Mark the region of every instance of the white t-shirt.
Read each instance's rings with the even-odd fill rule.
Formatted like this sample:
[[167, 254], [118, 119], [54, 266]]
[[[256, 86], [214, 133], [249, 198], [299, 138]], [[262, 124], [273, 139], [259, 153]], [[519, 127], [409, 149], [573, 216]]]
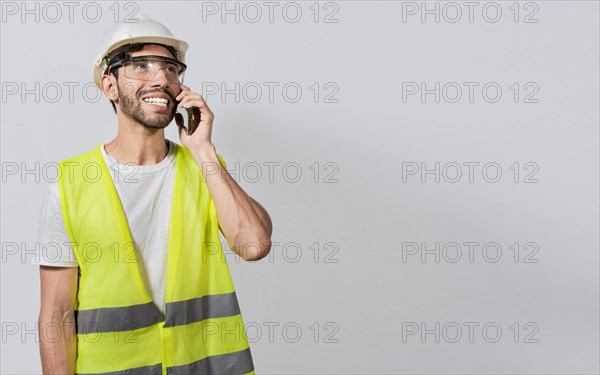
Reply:
[[[171, 202], [175, 172], [174, 143], [170, 141], [168, 155], [160, 162], [154, 165], [136, 166], [120, 164], [111, 156], [107, 154], [103, 144], [101, 151], [111, 175], [120, 199], [137, 249], [138, 264], [146, 287], [158, 308], [164, 313], [164, 301], [168, 236]], [[39, 247], [37, 257], [30, 263], [38, 265], [69, 267], [77, 267], [78, 265], [65, 228], [60, 203], [58, 182], [50, 183], [41, 211], [38, 238]]]

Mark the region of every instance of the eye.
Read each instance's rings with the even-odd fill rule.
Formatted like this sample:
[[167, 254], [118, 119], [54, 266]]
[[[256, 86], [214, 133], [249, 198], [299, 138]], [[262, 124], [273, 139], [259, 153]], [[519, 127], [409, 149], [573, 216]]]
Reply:
[[165, 72], [166, 71], [173, 74], [177, 74], [179, 69], [178, 68], [175, 64], [166, 64], [165, 68]]
[[132, 63], [132, 65], [133, 69], [140, 70], [144, 70], [148, 68], [148, 65], [146, 61], [136, 61]]

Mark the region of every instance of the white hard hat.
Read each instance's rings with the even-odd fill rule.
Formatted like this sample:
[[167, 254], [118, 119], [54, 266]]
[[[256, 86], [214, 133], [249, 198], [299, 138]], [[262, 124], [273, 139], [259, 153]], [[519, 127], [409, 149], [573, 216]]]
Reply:
[[139, 14], [133, 17], [138, 22], [123, 23], [116, 26], [108, 33], [104, 44], [106, 47], [95, 59], [93, 70], [93, 75], [96, 85], [100, 88], [100, 78], [108, 66], [106, 60], [107, 56], [113, 51], [118, 48], [125, 45], [135, 43], [154, 43], [161, 44], [173, 47], [177, 53], [177, 59], [185, 64], [185, 54], [189, 46], [185, 41], [174, 38], [172, 32], [165, 26], [157, 21], [151, 20], [145, 15]]

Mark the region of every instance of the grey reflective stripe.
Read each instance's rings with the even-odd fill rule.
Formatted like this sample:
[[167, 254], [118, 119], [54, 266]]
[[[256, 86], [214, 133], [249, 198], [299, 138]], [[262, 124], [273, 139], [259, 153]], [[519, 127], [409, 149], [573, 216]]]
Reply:
[[151, 326], [164, 320], [162, 314], [152, 301], [145, 304], [112, 308], [103, 308], [88, 310], [79, 310], [75, 311], [75, 317], [77, 324], [77, 334], [83, 334], [106, 332], [112, 332], [133, 330]]
[[241, 313], [239, 307], [235, 292], [230, 293], [204, 296], [203, 297], [182, 301], [167, 303], [165, 308], [166, 314], [166, 321], [163, 327], [169, 327], [187, 324], [200, 321], [205, 319], [227, 317], [236, 315]]
[[167, 374], [172, 375], [207, 374], [226, 374], [230, 375], [239, 374], [245, 374], [254, 370], [254, 368], [250, 348], [240, 351], [221, 355], [211, 356], [201, 360], [185, 365], [179, 366], [167, 367]]
[[76, 373], [76, 375], [162, 375], [162, 364], [160, 363], [155, 365], [134, 368], [115, 372], [95, 373]]

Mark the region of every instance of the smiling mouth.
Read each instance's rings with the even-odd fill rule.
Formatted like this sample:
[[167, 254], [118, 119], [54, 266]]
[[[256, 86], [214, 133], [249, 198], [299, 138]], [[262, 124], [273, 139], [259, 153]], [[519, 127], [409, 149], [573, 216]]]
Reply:
[[164, 98], [159, 98], [152, 97], [148, 98], [144, 98], [143, 101], [149, 104], [150, 104], [161, 107], [166, 107], [168, 106], [170, 101], [168, 99]]

